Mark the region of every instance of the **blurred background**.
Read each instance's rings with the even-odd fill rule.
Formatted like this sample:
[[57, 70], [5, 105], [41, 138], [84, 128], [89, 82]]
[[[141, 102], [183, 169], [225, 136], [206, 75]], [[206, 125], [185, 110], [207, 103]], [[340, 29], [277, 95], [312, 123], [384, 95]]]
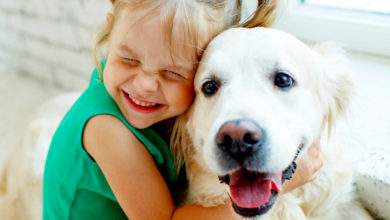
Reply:
[[106, 19], [105, 14], [110, 8], [110, 1], [82, 0], [72, 0], [68, 1], [58, 0], [14, 0], [10, 1], [0, 0], [0, 101], [1, 105], [0, 112], [0, 149], [5, 149], [0, 152], [0, 159], [6, 157], [5, 147], [17, 140], [33, 111], [46, 100], [56, 95], [69, 91], [80, 90], [87, 85], [88, 78], [93, 66], [91, 49], [93, 45], [93, 38], [99, 27]]
[[[11, 153], [20, 142], [27, 126], [36, 116], [36, 109], [53, 97], [72, 92], [79, 92], [87, 86], [89, 75], [93, 67], [91, 50], [94, 36], [100, 24], [106, 19], [105, 14], [110, 8], [110, 1], [82, 0], [0, 0], [0, 170], [0, 174]], [[379, 216], [390, 217], [390, 65], [390, 0], [288, 0], [275, 26], [293, 34], [309, 44], [327, 41], [338, 41], [348, 52], [357, 86], [357, 101], [354, 105], [354, 119], [350, 122], [355, 129], [350, 132], [359, 143], [358, 148], [350, 150], [355, 160], [355, 167], [359, 173], [357, 187], [367, 207]]]

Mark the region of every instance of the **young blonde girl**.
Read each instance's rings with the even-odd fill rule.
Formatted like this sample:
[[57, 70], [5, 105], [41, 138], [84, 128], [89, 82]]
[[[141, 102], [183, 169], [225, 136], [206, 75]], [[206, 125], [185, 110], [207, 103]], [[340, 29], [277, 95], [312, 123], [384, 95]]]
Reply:
[[[248, 27], [269, 25], [272, 21], [276, 6], [276, 1], [260, 1], [257, 8], [247, 21], [241, 13], [246, 6], [242, 1], [210, 0], [113, 0], [113, 12], [108, 14], [106, 23], [100, 35], [96, 46], [97, 68], [92, 74], [89, 86], [63, 119], [53, 138], [47, 158], [44, 176], [44, 196], [43, 219], [193, 219], [238, 218], [232, 212], [229, 205], [212, 208], [204, 208], [197, 206], [185, 206], [177, 209], [171, 194], [176, 191], [179, 183], [173, 158], [168, 146], [160, 135], [151, 126], [164, 124], [167, 120], [184, 113], [193, 101], [193, 80], [197, 63], [205, 46], [212, 38], [223, 30], [234, 25], [242, 25]], [[106, 54], [102, 57], [99, 51], [106, 45]], [[302, 177], [298, 186], [309, 179]], [[314, 173], [309, 169], [309, 178]]]

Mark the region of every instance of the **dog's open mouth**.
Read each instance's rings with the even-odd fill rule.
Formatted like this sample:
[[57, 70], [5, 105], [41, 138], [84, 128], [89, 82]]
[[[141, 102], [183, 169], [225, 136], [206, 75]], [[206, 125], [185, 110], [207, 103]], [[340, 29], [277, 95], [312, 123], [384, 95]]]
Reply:
[[258, 215], [264, 214], [271, 208], [275, 201], [276, 197], [278, 193], [281, 188], [282, 182], [282, 173], [273, 174], [269, 173], [261, 173], [250, 171], [242, 168], [230, 174], [223, 176], [218, 177], [222, 182], [227, 184], [230, 188], [230, 195], [233, 205], [233, 207], [237, 213], [245, 217], [252, 217]]

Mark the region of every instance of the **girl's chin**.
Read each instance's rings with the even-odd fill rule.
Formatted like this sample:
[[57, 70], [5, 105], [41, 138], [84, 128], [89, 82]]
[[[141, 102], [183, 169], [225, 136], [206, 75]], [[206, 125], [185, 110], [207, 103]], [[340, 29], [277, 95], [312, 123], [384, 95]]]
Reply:
[[138, 129], [143, 129], [151, 126], [163, 120], [163, 119], [155, 117], [151, 118], [145, 118], [141, 116], [143, 115], [136, 114], [132, 113], [134, 114], [128, 113], [130, 114], [127, 114], [126, 120], [133, 126]]
[[140, 116], [136, 116], [132, 115], [129, 119], [129, 117], [126, 118], [129, 123], [134, 127], [138, 129], [143, 129], [149, 127], [155, 123], [157, 123], [156, 120], [143, 120], [138, 117]]

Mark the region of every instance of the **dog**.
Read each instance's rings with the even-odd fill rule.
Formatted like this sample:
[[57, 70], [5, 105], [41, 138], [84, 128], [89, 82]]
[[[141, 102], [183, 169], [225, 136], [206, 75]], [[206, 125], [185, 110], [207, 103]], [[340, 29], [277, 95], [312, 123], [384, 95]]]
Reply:
[[22, 133], [22, 137], [15, 146], [12, 146], [12, 152], [6, 163], [3, 173], [0, 173], [0, 188], [4, 189], [0, 196], [0, 219], [9, 220], [26, 220], [24, 219], [35, 220], [42, 219], [42, 188], [45, 159], [48, 151], [51, 139], [54, 134], [56, 129], [63, 117], [80, 95], [81, 92], [71, 92], [52, 98], [36, 109], [31, 117], [32, 119], [26, 125], [25, 129]]
[[[242, 217], [257, 219], [314, 219], [318, 220], [327, 219], [372, 219], [368, 213], [357, 201], [354, 196], [352, 170], [343, 153], [342, 142], [336, 134], [340, 123], [346, 116], [349, 102], [353, 94], [353, 84], [345, 57], [341, 50], [335, 49], [329, 44], [323, 44], [312, 49], [291, 35], [279, 30], [264, 28], [232, 28], [222, 33], [212, 40], [205, 51], [199, 65], [194, 84], [196, 92], [195, 102], [186, 114], [178, 118], [173, 130], [171, 144], [177, 163], [185, 165], [189, 187], [185, 197], [184, 204], [199, 204], [206, 207], [226, 204], [230, 199], [235, 212]], [[284, 181], [288, 181], [300, 159], [304, 157], [308, 147], [319, 141], [324, 158], [324, 163], [316, 179], [288, 193], [280, 194]]]

